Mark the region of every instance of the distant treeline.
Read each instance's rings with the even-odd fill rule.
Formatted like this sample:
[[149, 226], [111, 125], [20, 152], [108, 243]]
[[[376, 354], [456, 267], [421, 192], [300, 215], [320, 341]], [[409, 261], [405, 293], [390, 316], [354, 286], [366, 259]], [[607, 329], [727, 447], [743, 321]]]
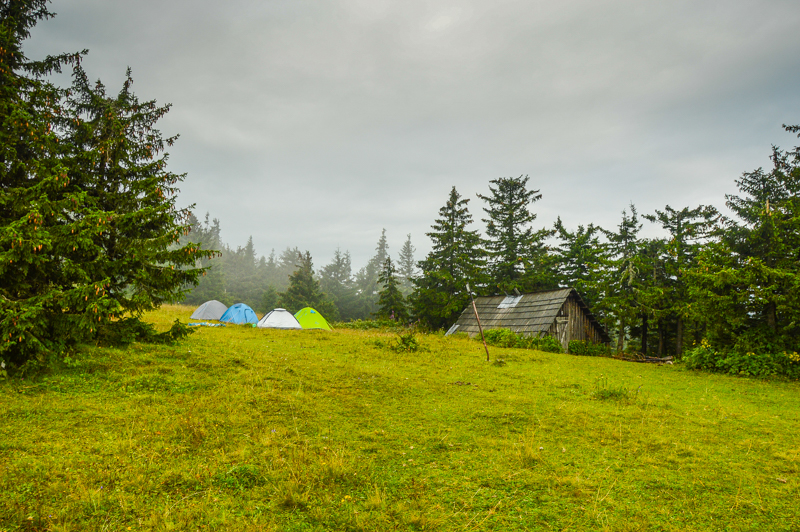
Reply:
[[[331, 320], [349, 321], [359, 319], [373, 319], [377, 313], [380, 288], [379, 281], [382, 266], [389, 256], [389, 247], [384, 229], [376, 245], [376, 253], [365, 266], [354, 272], [349, 251], [336, 250], [330, 263], [315, 271], [310, 253], [289, 246], [278, 255], [273, 248], [268, 256], [257, 256], [251, 236], [244, 247], [233, 248], [220, 239], [220, 221], [207, 214], [202, 222], [192, 215], [190, 220], [191, 230], [181, 241], [199, 243], [205, 249], [213, 249], [219, 252], [216, 257], [203, 260], [199, 265], [208, 269], [196, 287], [187, 294], [183, 302], [190, 304], [199, 304], [210, 299], [217, 299], [228, 305], [243, 302], [260, 312], [266, 312], [280, 306], [296, 311], [290, 300], [290, 277], [305, 270], [315, 283], [306, 290], [321, 290], [322, 294], [312, 298], [318, 310]], [[407, 295], [411, 290], [411, 280], [415, 272], [414, 248], [408, 235], [397, 259], [401, 291]], [[294, 284], [305, 282], [310, 285], [312, 281], [301, 277]]]
[[[278, 256], [256, 258], [251, 241], [236, 251], [219, 241], [219, 221], [194, 221], [189, 239], [221, 252], [220, 256], [202, 264], [212, 268], [185, 301], [196, 304], [213, 297], [227, 303], [243, 301], [264, 312], [287, 298], [299, 279], [289, 277], [296, 268], [305, 269], [309, 290], [318, 290], [338, 319], [347, 320], [377, 316], [414, 319], [429, 329], [447, 329], [469, 303], [468, 284], [476, 294], [520, 293], [563, 287], [575, 287], [600, 321], [609, 330], [617, 349], [680, 357], [686, 349], [701, 345], [720, 353], [781, 352], [791, 361], [800, 347], [800, 149], [785, 151], [773, 147], [773, 169], [744, 173], [736, 182], [739, 194], [724, 196], [734, 216], [725, 218], [713, 206], [670, 207], [641, 216], [632, 203], [623, 212], [616, 228], [602, 228], [593, 224], [569, 228], [559, 217], [552, 227], [533, 228], [536, 216], [531, 207], [543, 196], [528, 187], [528, 176], [492, 179], [487, 195], [477, 194], [483, 203], [485, 235], [473, 229], [467, 200], [454, 187], [427, 234], [433, 247], [427, 257], [415, 264], [410, 235], [396, 262], [389, 257], [384, 230], [378, 243], [375, 256], [354, 274], [349, 253], [337, 250], [332, 262], [314, 274], [310, 255], [288, 247]], [[665, 232], [664, 238], [644, 238], [639, 235], [645, 221], [657, 225]], [[798, 134], [797, 126], [785, 129]]]

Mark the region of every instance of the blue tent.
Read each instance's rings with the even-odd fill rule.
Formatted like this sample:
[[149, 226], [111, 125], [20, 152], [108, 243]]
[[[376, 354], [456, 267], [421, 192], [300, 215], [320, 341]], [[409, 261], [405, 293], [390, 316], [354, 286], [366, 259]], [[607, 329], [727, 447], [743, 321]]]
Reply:
[[236, 324], [242, 324], [249, 323], [256, 324], [258, 321], [256, 314], [249, 306], [243, 303], [238, 303], [228, 308], [218, 321]]

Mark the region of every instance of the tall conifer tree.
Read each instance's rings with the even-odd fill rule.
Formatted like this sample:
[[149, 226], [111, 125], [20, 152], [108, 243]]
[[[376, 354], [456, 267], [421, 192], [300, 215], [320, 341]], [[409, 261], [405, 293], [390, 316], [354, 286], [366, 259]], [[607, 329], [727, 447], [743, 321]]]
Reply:
[[668, 238], [661, 240], [661, 259], [664, 279], [662, 284], [650, 283], [643, 290], [641, 297], [644, 303], [650, 307], [659, 322], [663, 323], [667, 320], [675, 320], [675, 355], [680, 358], [683, 350], [685, 321], [693, 316], [691, 305], [687, 288], [687, 273], [694, 265], [698, 253], [702, 245], [707, 243], [712, 234], [718, 214], [714, 207], [701, 205], [693, 209], [686, 207], [677, 211], [667, 204], [664, 211], [656, 210], [654, 215], [644, 215], [645, 219], [658, 224], [668, 232]]
[[[166, 172], [162, 138], [153, 125], [167, 110], [150, 102], [139, 103], [129, 90], [130, 77], [116, 98], [106, 96], [101, 84], [90, 88], [79, 65], [79, 54], [64, 55], [37, 62], [26, 59], [20, 45], [38, 21], [51, 17], [44, 0], [19, 0], [0, 4], [0, 279], [0, 357], [18, 365], [38, 356], [62, 352], [70, 345], [96, 336], [99, 329], [116, 328], [130, 322], [114, 319], [130, 313], [134, 318], [164, 301], [176, 299], [186, 285], [194, 283], [201, 270], [191, 267], [204, 253], [197, 245], [173, 246], [188, 228], [187, 211], [175, 208], [175, 185], [183, 177]], [[44, 77], [70, 63], [75, 67], [75, 80], [70, 94], [44, 81]]]
[[331, 262], [320, 270], [320, 284], [323, 290], [331, 297], [337, 308], [341, 320], [348, 321], [358, 317], [359, 306], [352, 274], [351, 257], [349, 251], [342, 252], [337, 247]]
[[563, 287], [573, 287], [579, 292], [586, 303], [599, 318], [603, 316], [601, 301], [604, 292], [603, 285], [604, 271], [608, 264], [608, 253], [606, 243], [600, 241], [599, 237], [602, 233], [602, 228], [591, 224], [587, 226], [579, 225], [577, 230], [571, 232], [563, 225], [560, 216], [554, 225], [554, 229], [559, 240], [554, 252], [559, 284]]
[[289, 286], [286, 292], [281, 294], [280, 299], [282, 307], [294, 313], [305, 307], [311, 307], [318, 311], [330, 321], [338, 321], [338, 312], [335, 305], [322, 290], [318, 281], [314, 276], [313, 264], [310, 252], [306, 251], [305, 254], [299, 253], [297, 259], [297, 267], [295, 271], [290, 277]]
[[[736, 217], [723, 220], [724, 232], [719, 243], [704, 247], [698, 258], [698, 267], [692, 271], [692, 291], [702, 315], [706, 318], [709, 339], [716, 348], [721, 350], [756, 351], [800, 350], [800, 263], [800, 146], [786, 152], [774, 146], [771, 157], [774, 168], [767, 172], [760, 168], [743, 174], [736, 182], [740, 195], [726, 195], [727, 204]], [[799, 126], [783, 126], [787, 131], [798, 134]]]
[[385, 261], [389, 255], [388, 248], [389, 248], [386, 235], [386, 230], [382, 229], [381, 235], [376, 246], [376, 254], [370, 259], [366, 265], [357, 272], [355, 279], [360, 304], [361, 308], [359, 313], [361, 317], [368, 318], [376, 313], [378, 309], [378, 293], [380, 290], [379, 277]]
[[526, 291], [548, 288], [552, 288], [555, 280], [548, 268], [548, 251], [544, 240], [553, 233], [545, 228], [535, 232], [531, 226], [537, 215], [530, 210], [530, 205], [541, 199], [540, 191], [527, 189], [529, 176], [515, 178], [500, 178], [490, 181], [490, 195], [477, 195], [488, 204], [483, 210], [489, 216], [483, 220], [486, 224], [486, 247], [490, 261], [490, 267], [493, 277], [492, 283], [499, 290], [509, 292], [515, 289]]
[[386, 319], [393, 319], [403, 323], [408, 321], [409, 317], [406, 302], [401, 292], [396, 270], [390, 256], [387, 256], [385, 260], [379, 276], [379, 283], [381, 286], [378, 299], [378, 309], [377, 316]]
[[626, 210], [622, 210], [622, 219], [616, 231], [604, 231], [609, 242], [609, 251], [611, 255], [611, 261], [605, 285], [605, 304], [609, 310], [609, 321], [614, 319], [617, 331], [617, 349], [622, 351], [627, 336], [628, 330], [640, 316], [640, 310], [636, 296], [639, 285], [641, 242], [638, 235], [642, 227], [635, 207], [631, 202], [630, 207], [630, 215]]
[[469, 295], [466, 288], [467, 282], [474, 288], [482, 289], [486, 281], [485, 271], [486, 260], [480, 237], [477, 231], [469, 229], [473, 219], [468, 209], [469, 199], [462, 198], [453, 186], [446, 204], [439, 211], [439, 217], [435, 221], [427, 235], [431, 240], [432, 249], [424, 260], [419, 262], [420, 276], [414, 280], [415, 290], [411, 297], [413, 314], [430, 329], [448, 328], [453, 324], [469, 302]]
[[413, 289], [413, 280], [416, 276], [417, 267], [414, 258], [415, 249], [411, 242], [411, 236], [409, 233], [405, 242], [400, 252], [398, 262], [398, 276], [400, 280], [400, 289], [404, 296], [408, 296]]

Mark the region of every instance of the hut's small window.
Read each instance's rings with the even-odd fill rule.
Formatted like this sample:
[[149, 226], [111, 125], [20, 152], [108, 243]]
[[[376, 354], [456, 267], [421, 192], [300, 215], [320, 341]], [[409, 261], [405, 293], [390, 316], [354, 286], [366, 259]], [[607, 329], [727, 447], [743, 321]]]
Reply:
[[522, 294], [518, 296], [506, 296], [504, 300], [499, 304], [497, 308], [500, 309], [514, 308], [519, 302], [522, 298]]

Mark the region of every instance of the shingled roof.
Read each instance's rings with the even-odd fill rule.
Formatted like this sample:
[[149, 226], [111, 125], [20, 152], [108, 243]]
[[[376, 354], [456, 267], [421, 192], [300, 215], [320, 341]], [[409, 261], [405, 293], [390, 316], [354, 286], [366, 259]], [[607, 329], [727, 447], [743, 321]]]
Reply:
[[[583, 311], [586, 318], [597, 330], [604, 342], [610, 342], [610, 338], [604, 328], [596, 319], [577, 291], [573, 287], [525, 294], [518, 296], [484, 296], [474, 298], [483, 329], [506, 328], [519, 334], [532, 335], [541, 335], [547, 333], [558, 316], [566, 301], [573, 295], [576, 302]], [[466, 332], [471, 335], [479, 332], [478, 327], [471, 304], [463, 312], [456, 323], [458, 332]]]

